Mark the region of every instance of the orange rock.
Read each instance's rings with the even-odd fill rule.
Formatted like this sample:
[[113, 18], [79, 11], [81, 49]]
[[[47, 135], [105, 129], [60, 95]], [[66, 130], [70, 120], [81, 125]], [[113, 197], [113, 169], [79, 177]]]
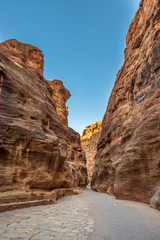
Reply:
[[82, 147], [85, 152], [87, 161], [87, 168], [89, 184], [90, 186], [91, 178], [93, 172], [95, 161], [95, 157], [97, 150], [97, 144], [101, 133], [102, 127], [102, 121], [99, 121], [94, 124], [92, 124], [86, 127], [84, 131], [83, 130], [83, 134], [81, 137], [81, 141]]
[[68, 107], [66, 106], [66, 102], [69, 98], [71, 95], [69, 91], [65, 88], [62, 81], [58, 80], [53, 80], [52, 82], [48, 81], [49, 84], [53, 90], [52, 96], [54, 101], [56, 105], [56, 109], [59, 117], [67, 132], [67, 133], [69, 144], [67, 144], [67, 158], [70, 169], [71, 169], [70, 176], [73, 181], [71, 181], [70, 186], [74, 187], [75, 186], [75, 182], [79, 183], [79, 186], [84, 187], [86, 186], [87, 182], [87, 176], [86, 161], [86, 157], [81, 145], [80, 136], [78, 133], [71, 128], [68, 127], [68, 118], [67, 120], [68, 112]]
[[16, 62], [19, 65], [28, 69], [34, 69], [39, 73], [42, 75], [43, 75], [44, 60], [44, 56], [41, 50], [36, 47], [32, 46], [33, 45], [23, 43], [18, 41], [14, 39], [10, 39], [12, 40], [8, 40], [2, 43], [0, 43], [0, 47], [1, 51], [3, 48], [3, 52]]
[[[74, 149], [74, 153], [77, 158], [73, 158], [74, 168], [70, 165], [69, 152], [73, 148], [70, 139], [71, 135], [69, 132], [69, 128], [63, 125], [56, 111], [57, 107], [53, 97], [54, 92], [43, 76], [43, 55], [40, 50], [30, 45], [21, 43], [15, 40], [10, 40], [0, 44], [0, 77], [1, 81], [0, 108], [0, 191], [19, 189], [28, 189], [32, 188], [39, 189], [46, 189], [65, 188], [81, 186], [85, 186], [87, 182], [87, 178], [85, 162], [85, 158], [82, 157], [83, 153], [80, 148]], [[61, 103], [61, 94], [59, 101]], [[81, 160], [83, 163], [83, 170], [82, 165]], [[75, 172], [73, 175], [73, 169]]]
[[124, 64], [120, 71], [118, 72], [114, 87], [112, 91], [102, 125], [102, 133], [98, 145], [98, 152], [96, 158], [95, 168], [92, 180], [92, 188], [98, 191], [106, 192], [114, 195], [118, 198], [135, 200], [148, 203], [160, 185], [160, 95], [160, 0], [142, 0], [139, 8], [130, 26], [126, 41], [127, 45], [125, 51], [125, 59]]
[[70, 93], [64, 86], [62, 81], [58, 80], [54, 80], [51, 82], [52, 81], [48, 81], [48, 82], [50, 86], [53, 90], [53, 98], [56, 104], [56, 109], [59, 117], [62, 123], [63, 124], [68, 127], [68, 117], [67, 119], [68, 113], [68, 107], [66, 105], [66, 101], [70, 98], [71, 94]]

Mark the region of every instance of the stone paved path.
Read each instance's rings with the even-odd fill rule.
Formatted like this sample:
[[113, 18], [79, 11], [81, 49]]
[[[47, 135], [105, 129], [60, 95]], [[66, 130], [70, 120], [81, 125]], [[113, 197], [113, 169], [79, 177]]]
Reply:
[[106, 194], [95, 192], [91, 190], [87, 190], [83, 193], [75, 196], [65, 198], [57, 202], [57, 204], [52, 205], [35, 207], [17, 210], [0, 214], [0, 240], [49, 240], [53, 239], [66, 240], [109, 240], [160, 240], [160, 212], [154, 209], [150, 208], [150, 206], [145, 204], [129, 201], [116, 200], [114, 197]]
[[49, 240], [53, 239], [74, 240], [79, 240], [81, 239], [86, 240], [93, 231], [94, 227], [94, 219], [88, 207], [84, 201], [77, 196], [68, 197], [61, 200], [56, 204], [47, 206], [33, 207], [25, 209], [14, 210], [14, 211], [4, 213], [0, 213], [0, 239], [3, 240]]

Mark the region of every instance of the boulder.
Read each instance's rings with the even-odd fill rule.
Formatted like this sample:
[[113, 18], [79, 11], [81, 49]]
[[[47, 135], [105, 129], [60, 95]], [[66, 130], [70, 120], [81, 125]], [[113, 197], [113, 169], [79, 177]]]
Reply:
[[151, 207], [152, 207], [160, 211], [160, 187], [159, 187], [154, 195], [151, 199], [150, 203]]

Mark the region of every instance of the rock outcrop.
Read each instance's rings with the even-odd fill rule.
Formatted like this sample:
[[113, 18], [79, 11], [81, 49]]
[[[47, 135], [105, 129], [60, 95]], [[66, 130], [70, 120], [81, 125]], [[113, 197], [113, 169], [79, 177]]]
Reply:
[[79, 133], [78, 133], [71, 128], [68, 127], [68, 121], [67, 117], [69, 112], [67, 105], [66, 107], [66, 102], [69, 98], [71, 95], [69, 91], [65, 88], [62, 81], [58, 80], [54, 80], [52, 81], [48, 81], [48, 82], [50, 86], [53, 90], [52, 96], [54, 101], [56, 105], [56, 110], [61, 121], [67, 132], [68, 140], [69, 138], [69, 143], [67, 146], [67, 159], [71, 170], [74, 177], [75, 184], [77, 183], [84, 187], [86, 186], [87, 175], [86, 162], [86, 156], [82, 148]]
[[[43, 76], [43, 55], [40, 50], [30, 45], [21, 43], [15, 40], [10, 40], [0, 44], [0, 191], [19, 189], [47, 189], [64, 188], [81, 186], [85, 186], [87, 182], [87, 176], [85, 162], [85, 158], [79, 142], [79, 149], [74, 148], [71, 143], [71, 134], [69, 129], [62, 124], [56, 110], [56, 104], [53, 98], [54, 92]], [[70, 161], [69, 156], [71, 149], [73, 149], [75, 155]]]
[[139, 8], [130, 26], [128, 34], [127, 33], [124, 65], [118, 73], [113, 90], [111, 94], [102, 125], [102, 133], [98, 145], [98, 152], [96, 158], [95, 168], [92, 180], [92, 188], [96, 190], [112, 194], [121, 199], [128, 199], [140, 201], [148, 203], [157, 190], [160, 185], [160, 0], [141, 0]]
[[87, 168], [89, 184], [90, 185], [92, 175], [94, 167], [95, 161], [95, 157], [97, 150], [97, 144], [101, 133], [102, 127], [102, 121], [99, 121], [94, 124], [92, 124], [86, 127], [84, 131], [83, 130], [83, 134], [81, 137], [81, 143], [82, 147], [85, 152], [87, 161]]
[[68, 113], [68, 107], [66, 105], [67, 100], [69, 99], [71, 95], [69, 91], [63, 86], [63, 82], [59, 80], [54, 80], [52, 81], [48, 81], [48, 82], [50, 86], [53, 90], [53, 98], [56, 104], [56, 109], [59, 117], [63, 125], [67, 126], [68, 128], [68, 117], [67, 119]]
[[32, 69], [36, 70], [36, 71], [42, 75], [43, 75], [44, 60], [44, 56], [41, 50], [36, 47], [32, 46], [32, 45], [20, 42], [14, 39], [10, 40], [0, 43], [0, 48], [3, 49], [3, 52], [18, 64], [21, 66], [31, 70]]

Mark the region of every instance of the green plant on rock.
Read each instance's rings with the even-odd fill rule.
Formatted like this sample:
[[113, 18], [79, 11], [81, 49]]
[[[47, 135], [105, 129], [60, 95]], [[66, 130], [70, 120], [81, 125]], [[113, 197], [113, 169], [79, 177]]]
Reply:
[[116, 132], [117, 137], [119, 134], [120, 127], [117, 127]]
[[135, 101], [133, 100], [129, 103], [130, 106], [134, 106], [133, 105]]

